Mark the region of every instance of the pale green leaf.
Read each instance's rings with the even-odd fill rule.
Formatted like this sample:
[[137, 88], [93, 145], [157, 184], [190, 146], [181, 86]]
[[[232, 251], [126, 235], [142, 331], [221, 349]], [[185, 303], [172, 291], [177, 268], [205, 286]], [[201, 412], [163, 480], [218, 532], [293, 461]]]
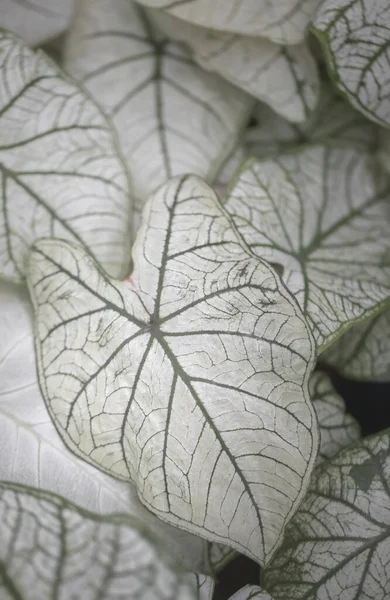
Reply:
[[332, 366], [343, 376], [350, 379], [383, 382], [390, 382], [390, 308], [382, 313], [353, 326], [333, 344], [329, 347], [321, 357], [324, 362]]
[[320, 448], [317, 462], [331, 458], [340, 450], [360, 437], [360, 428], [358, 423], [351, 415], [346, 412], [344, 400], [335, 390], [328, 375], [323, 372], [316, 372], [311, 376], [309, 387], [311, 397], [318, 420], [320, 435]]
[[271, 106], [276, 112], [292, 122], [300, 122], [305, 120], [316, 105], [319, 97], [319, 80], [315, 61], [306, 45], [282, 46], [265, 39], [238, 35], [199, 27], [183, 22], [160, 11], [150, 11], [151, 16], [158, 27], [171, 38], [187, 43], [191, 49], [195, 60], [206, 70], [215, 72], [249, 94]]
[[241, 234], [256, 255], [276, 265], [287, 286], [297, 299], [309, 321], [321, 352], [353, 321], [367, 317], [382, 309], [390, 299], [390, 184], [377, 165], [375, 159], [366, 153], [347, 148], [313, 145], [260, 162], [250, 161], [243, 169], [230, 194], [226, 206]]
[[256, 37], [264, 37], [280, 44], [296, 44], [303, 41], [308, 26], [315, 12], [320, 0], [279, 0], [271, 2], [267, 0], [181, 0], [177, 1], [167, 0], [139, 0], [142, 4], [155, 8], [162, 9], [172, 15], [192, 23], [217, 30], [228, 31]]
[[0, 357], [0, 378], [1, 382], [0, 405], [0, 479], [33, 487], [41, 488], [57, 494], [87, 510], [101, 514], [116, 512], [129, 514], [146, 523], [163, 542], [169, 545], [170, 555], [190, 570], [206, 572], [213, 569], [219, 553], [217, 545], [205, 543], [199, 538], [162, 522], [143, 507], [132, 484], [119, 481], [95, 469], [69, 451], [60, 438], [48, 414], [38, 385], [33, 342], [33, 330], [30, 303], [25, 293], [13, 284], [0, 282], [0, 337], [2, 341]]
[[186, 49], [180, 45], [162, 39], [160, 34], [156, 32], [144, 10], [129, 0], [117, 0], [114, 5], [108, 0], [80, 0], [66, 46], [65, 63], [68, 70], [83, 83], [112, 119], [118, 131], [122, 150], [132, 176], [139, 208], [150, 193], [170, 177], [181, 174], [194, 173], [212, 181], [235, 146], [252, 106], [252, 100], [245, 94], [219, 78], [205, 72], [194, 63]]
[[245, 135], [245, 146], [248, 154], [260, 158], [276, 154], [298, 145], [312, 142], [333, 145], [343, 145], [374, 151], [378, 144], [378, 127], [363, 117], [338, 95], [333, 90], [328, 84], [322, 83], [319, 96], [319, 103], [311, 115], [305, 122], [298, 124], [289, 123], [264, 104], [259, 104], [254, 112], [254, 117], [257, 123], [254, 127], [249, 128]]
[[333, 459], [317, 467], [312, 478], [309, 491], [296, 515], [287, 527], [285, 541], [270, 567], [265, 571], [264, 584], [275, 600], [358, 600], [387, 600], [390, 587], [390, 429], [345, 448]]
[[196, 590], [185, 573], [175, 570], [168, 561], [166, 549], [143, 524], [134, 518], [121, 515], [100, 516], [80, 508], [58, 496], [40, 490], [8, 483], [0, 483], [0, 597], [5, 600], [66, 600], [79, 598], [85, 600], [114, 600], [136, 598], [140, 600], [196, 600]]
[[81, 247], [61, 240], [42, 240], [32, 249], [28, 281], [35, 308], [40, 385], [51, 415], [60, 434], [72, 450], [100, 468], [122, 479], [135, 481], [141, 501], [163, 520], [209, 539], [226, 544], [265, 564], [278, 545], [283, 528], [303, 497], [316, 456], [318, 435], [312, 406], [307, 396], [307, 381], [313, 367], [314, 343], [298, 305], [268, 265], [250, 254], [212, 190], [196, 176], [173, 179], [158, 190], [144, 209], [143, 222], [133, 249], [134, 272], [123, 282], [109, 279]]
[[229, 600], [273, 600], [271, 596], [266, 592], [262, 590], [259, 586], [251, 585], [247, 585], [239, 590], [232, 596], [231, 596]]
[[338, 88], [348, 99], [351, 104], [369, 118], [383, 126], [390, 127], [390, 100], [388, 76], [390, 68], [390, 4], [388, 0], [323, 0], [315, 17], [313, 30], [322, 45], [330, 74]]
[[126, 276], [129, 267], [130, 227], [130, 200], [124, 166], [119, 158], [109, 125], [95, 104], [66, 77], [40, 52], [34, 52], [10, 34], [0, 33], [0, 232], [0, 275], [15, 282], [23, 280], [25, 273], [25, 263], [31, 244], [40, 237], [54, 236], [83, 243], [113, 276]]
[[75, 0], [1, 0], [0, 7], [0, 28], [6, 29], [26, 40], [29, 44], [37, 45], [57, 36], [67, 28], [69, 24]]

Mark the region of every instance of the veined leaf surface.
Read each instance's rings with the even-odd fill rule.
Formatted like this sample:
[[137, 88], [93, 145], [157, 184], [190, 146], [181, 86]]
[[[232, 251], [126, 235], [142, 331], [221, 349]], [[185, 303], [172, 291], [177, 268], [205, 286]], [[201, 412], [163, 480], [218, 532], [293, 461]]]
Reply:
[[335, 391], [328, 375], [322, 372], [314, 372], [310, 380], [309, 389], [311, 394], [311, 398], [314, 406], [318, 421], [320, 434], [320, 446], [318, 458], [318, 462], [332, 457], [340, 450], [360, 437], [360, 428], [358, 423], [351, 415], [346, 412], [344, 399]]
[[144, 209], [143, 222], [133, 249], [134, 272], [123, 282], [110, 280], [80, 246], [60, 240], [40, 240], [32, 251], [28, 279], [35, 309], [40, 384], [51, 415], [61, 436], [72, 450], [96, 466], [120, 478], [135, 481], [141, 501], [163, 520], [209, 539], [229, 545], [265, 564], [278, 546], [286, 521], [291, 517], [304, 494], [316, 456], [318, 437], [312, 406], [307, 397], [307, 380], [313, 367], [314, 343], [299, 307], [270, 267], [248, 251], [212, 190], [197, 177], [175, 178], [160, 188]]
[[319, 97], [319, 82], [316, 63], [305, 43], [292, 46], [282, 46], [265, 39], [238, 35], [200, 27], [184, 22], [161, 11], [154, 10], [149, 13], [159, 28], [171, 38], [187, 43], [191, 49], [196, 62], [208, 71], [214, 71], [235, 85], [256, 98], [270, 105], [276, 112], [292, 122], [301, 122], [307, 118], [316, 105]]
[[0, 28], [6, 29], [26, 40], [29, 44], [36, 45], [40, 44], [55, 37], [64, 31], [68, 26], [70, 21], [74, 3], [74, 0], [1, 0], [0, 7]]
[[358, 112], [352, 109], [350, 105], [327, 84], [322, 83], [319, 95], [319, 102], [316, 108], [305, 122], [298, 124], [290, 123], [264, 104], [259, 103], [254, 112], [254, 118], [257, 124], [246, 131], [245, 138], [245, 146], [248, 154], [258, 158], [269, 157], [274, 154], [278, 154], [296, 146], [307, 143], [323, 143], [329, 145], [337, 145], [350, 146], [354, 148], [373, 151], [378, 148], [378, 127], [366, 119]]
[[390, 308], [382, 313], [353, 326], [324, 352], [321, 358], [324, 362], [332, 366], [343, 376], [350, 379], [383, 382], [390, 382]]
[[388, 0], [323, 0], [314, 19], [313, 31], [321, 42], [331, 76], [338, 88], [348, 99], [350, 103], [367, 117], [385, 127], [390, 127], [390, 96], [387, 76], [390, 69], [390, 5]]
[[275, 600], [333, 600], [340, 598], [347, 600], [365, 599], [386, 600], [390, 589], [390, 429], [345, 448], [333, 459], [318, 466], [313, 474], [309, 491], [296, 515], [287, 527], [285, 541], [270, 567], [264, 574], [264, 584]]
[[212, 577], [200, 574], [191, 574], [190, 577], [194, 579], [198, 594], [197, 600], [212, 600], [213, 598], [214, 589], [215, 585], [215, 581]]
[[101, 516], [86, 511], [53, 494], [23, 486], [0, 482], [0, 562], [1, 566], [0, 595], [3, 600], [42, 600], [80, 598], [84, 600], [117, 600], [121, 598], [136, 598], [140, 600], [196, 600], [195, 587], [184, 572], [176, 571], [166, 561], [166, 550], [143, 524], [133, 518], [121, 515]]
[[209, 544], [197, 537], [164, 523], [140, 504], [135, 487], [128, 482], [121, 482], [87, 464], [67, 449], [57, 432], [48, 414], [39, 387], [36, 369], [31, 308], [27, 295], [14, 284], [0, 282], [0, 337], [1, 341], [0, 370], [1, 389], [0, 402], [0, 480], [43, 489], [59, 495], [83, 508], [102, 515], [107, 513], [118, 512], [130, 515], [145, 523], [163, 543], [168, 544], [170, 555], [191, 571], [207, 572], [219, 567], [221, 550], [218, 544]]
[[284, 280], [288, 288], [296, 297], [309, 321], [321, 352], [353, 321], [364, 318], [382, 309], [390, 300], [390, 183], [370, 154], [349, 149], [317, 145], [311, 145], [293, 152], [284, 154], [269, 160], [247, 162], [225, 205], [244, 239], [258, 256], [282, 267]]
[[247, 95], [219, 78], [205, 72], [194, 63], [186, 49], [178, 44], [162, 39], [161, 34], [155, 31], [145, 11], [131, 0], [116, 0], [115, 5], [109, 0], [81, 0], [66, 44], [65, 63], [68, 70], [83, 83], [112, 119], [118, 131], [122, 150], [131, 174], [139, 207], [154, 190], [172, 176], [189, 173], [193, 173], [212, 181], [235, 146], [254, 102]]
[[0, 275], [16, 282], [22, 281], [25, 275], [25, 262], [31, 244], [40, 237], [53, 236], [73, 240], [85, 245], [111, 275], [119, 277], [127, 275], [129, 266], [130, 230], [130, 216], [131, 206], [125, 169], [118, 155], [112, 132], [106, 120], [95, 104], [48, 59], [40, 52], [34, 52], [10, 34], [0, 32], [0, 187]]
[[262, 590], [259, 586], [251, 585], [247, 585], [242, 588], [238, 591], [232, 596], [231, 595], [230, 600], [273, 600], [271, 596], [266, 592]]
[[315, 13], [319, 0], [279, 0], [273, 3], [266, 0], [186, 0], [175, 2], [168, 0], [140, 0], [141, 4], [155, 8], [159, 8], [175, 16], [201, 26], [243, 34], [248, 36], [263, 37], [268, 38], [279, 44], [296, 44], [303, 41], [308, 26]]

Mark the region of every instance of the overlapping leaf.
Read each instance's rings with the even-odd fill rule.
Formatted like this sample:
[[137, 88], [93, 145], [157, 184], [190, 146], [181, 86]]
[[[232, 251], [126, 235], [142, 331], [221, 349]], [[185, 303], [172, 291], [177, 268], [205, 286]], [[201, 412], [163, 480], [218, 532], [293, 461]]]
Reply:
[[196, 600], [195, 588], [184, 573], [176, 572], [167, 561], [165, 550], [145, 527], [133, 518], [120, 516], [100, 516], [86, 511], [55, 495], [31, 488], [0, 482], [0, 562], [1, 566], [0, 595], [2, 599], [41, 600], [80, 598], [84, 600], [116, 600], [120, 598], [137, 598], [141, 600]]
[[351, 149], [317, 145], [307, 147], [260, 162], [252, 161], [245, 166], [226, 203], [226, 207], [243, 237], [257, 255], [274, 264], [279, 264], [286, 285], [296, 297], [309, 321], [321, 351], [352, 322], [382, 309], [390, 300], [390, 183], [369, 154]]
[[237, 89], [199, 68], [182, 46], [162, 39], [160, 34], [155, 32], [144, 10], [129, 0], [117, 0], [114, 5], [108, 0], [82, 0], [79, 5], [67, 43], [65, 63], [68, 70], [85, 85], [112, 119], [117, 128], [123, 152], [131, 173], [139, 205], [161, 184], [172, 176], [188, 173], [195, 173], [207, 179], [212, 180], [234, 147], [252, 106], [252, 100]]
[[191, 575], [195, 579], [195, 583], [198, 593], [197, 600], [212, 600], [215, 585], [215, 581], [212, 577], [199, 574]]
[[358, 380], [364, 380], [382, 382], [390, 382], [390, 310], [386, 309], [383, 313], [352, 326], [346, 333], [327, 349], [322, 356], [322, 360], [333, 367], [345, 377]]
[[318, 436], [312, 406], [307, 400], [307, 379], [313, 367], [313, 343], [298, 305], [265, 262], [256, 259], [242, 242], [212, 190], [197, 177], [186, 177], [166, 183], [147, 205], [133, 253], [135, 267], [132, 276], [124, 282], [109, 280], [82, 248], [59, 240], [40, 241], [32, 252], [28, 280], [35, 307], [40, 384], [50, 412], [61, 435], [72, 450], [96, 466], [120, 478], [135, 481], [141, 501], [164, 520], [215, 541], [229, 545], [265, 564], [278, 546], [283, 529], [304, 494], [316, 456]]
[[311, 397], [316, 413], [318, 421], [320, 433], [320, 445], [318, 461], [328, 459], [332, 457], [341, 449], [359, 438], [360, 434], [360, 428], [358, 423], [350, 414], [346, 413], [344, 400], [334, 389], [330, 379], [324, 372], [315, 372], [311, 378], [309, 386]]
[[322, 45], [330, 73], [339, 90], [344, 93], [352, 105], [372, 120], [386, 127], [390, 127], [390, 102], [389, 85], [387, 76], [390, 69], [390, 5], [388, 0], [325, 0], [321, 3], [314, 21], [314, 31]]
[[356, 149], [360, 148], [372, 151], [376, 150], [378, 146], [378, 127], [363, 117], [338, 95], [333, 90], [328, 84], [322, 83], [319, 96], [319, 103], [311, 115], [303, 124], [292, 124], [278, 115], [268, 107], [260, 103], [255, 110], [254, 115], [256, 125], [248, 129], [245, 136], [245, 145], [249, 155], [261, 158], [276, 154], [298, 145], [310, 142], [337, 145], [351, 146]]
[[37, 45], [58, 35], [66, 29], [69, 24], [73, 8], [74, 0], [1, 0], [0, 7], [0, 28], [6, 29], [23, 38], [29, 43], [33, 45]]
[[319, 82], [316, 64], [306, 44], [290, 46], [281, 46], [265, 39], [220, 32], [185, 23], [160, 11], [150, 11], [151, 16], [161, 30], [171, 38], [187, 43], [190, 47], [196, 62], [208, 71], [214, 71], [226, 79], [258, 99], [270, 105], [278, 113], [293, 122], [300, 122], [306, 119], [317, 104], [319, 93]]
[[259, 36], [268, 38], [279, 44], [297, 44], [304, 39], [306, 30], [318, 6], [319, 0], [279, 0], [271, 3], [267, 0], [186, 0], [175, 2], [168, 0], [139, 0], [144, 5], [161, 9], [175, 16], [201, 26], [244, 34], [250, 36]]
[[118, 156], [112, 133], [104, 117], [92, 101], [71, 82], [41, 53], [30, 50], [10, 34], [0, 33], [0, 232], [0, 275], [14, 281], [21, 281], [25, 273], [25, 262], [31, 244], [40, 237], [55, 236], [83, 243], [113, 276], [124, 276], [128, 273], [130, 238], [129, 231], [131, 206], [124, 166]]
[[237, 591], [232, 597], [231, 595], [230, 600], [273, 600], [271, 596], [267, 592], [263, 591], [260, 587], [253, 585], [248, 585]]
[[121, 482], [97, 470], [71, 453], [63, 443], [48, 415], [38, 384], [36, 369], [30, 304], [25, 294], [14, 285], [2, 282], [0, 286], [0, 337], [2, 341], [0, 361], [0, 379], [2, 383], [0, 398], [0, 479], [46, 490], [59, 495], [83, 508], [99, 514], [118, 512], [129, 514], [142, 521], [151, 528], [156, 536], [169, 546], [170, 555], [190, 570], [205, 572], [219, 567], [223, 549], [216, 544], [207, 544], [199, 538], [163, 523], [143, 507], [132, 484]]
[[317, 467], [312, 478], [309, 491], [298, 512], [286, 530], [285, 541], [270, 567], [265, 572], [265, 586], [276, 600], [314, 600], [319, 598], [323, 600], [369, 598], [383, 600], [387, 599], [390, 586], [390, 429], [363, 440], [339, 453], [336, 458]]

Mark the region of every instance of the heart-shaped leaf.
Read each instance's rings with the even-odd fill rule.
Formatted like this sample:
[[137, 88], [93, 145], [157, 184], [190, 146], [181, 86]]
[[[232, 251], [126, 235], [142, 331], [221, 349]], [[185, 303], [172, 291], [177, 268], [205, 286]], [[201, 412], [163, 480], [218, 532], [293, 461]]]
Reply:
[[169, 544], [169, 554], [189, 570], [205, 572], [219, 568], [222, 559], [221, 554], [227, 554], [226, 548], [213, 543], [209, 544], [197, 537], [164, 523], [140, 504], [135, 487], [129, 483], [121, 482], [99, 471], [76, 456], [65, 447], [48, 414], [39, 388], [36, 370], [31, 309], [27, 296], [14, 284], [0, 282], [0, 337], [2, 341], [0, 359], [0, 379], [2, 383], [0, 399], [0, 479], [33, 487], [41, 488], [59, 495], [83, 508], [99, 514], [118, 512], [129, 514], [145, 523], [163, 543]]
[[334, 92], [330, 85], [322, 83], [319, 95], [319, 102], [316, 108], [305, 122], [298, 124], [293, 124], [284, 119], [264, 104], [259, 103], [254, 112], [254, 120], [256, 125], [248, 129], [245, 136], [245, 145], [248, 154], [259, 158], [268, 157], [273, 154], [278, 154], [298, 145], [310, 142], [348, 146], [358, 149], [374, 151], [378, 145], [378, 128], [356, 111], [339, 95]]
[[317, 467], [312, 478], [309, 491], [298, 512], [286, 529], [285, 541], [270, 567], [264, 574], [264, 584], [275, 600], [302, 600], [333, 599], [353, 600], [368, 598], [386, 600], [390, 585], [390, 429], [365, 439], [341, 451], [335, 458]]
[[259, 586], [251, 585], [247, 585], [239, 590], [232, 596], [231, 596], [229, 600], [273, 600], [273, 598], [266, 592], [262, 590]]
[[65, 64], [68, 70], [83, 83], [112, 119], [117, 129], [123, 153], [131, 173], [139, 208], [152, 191], [172, 176], [188, 173], [194, 173], [212, 181], [236, 144], [238, 136], [245, 124], [253, 102], [247, 95], [220, 79], [205, 72], [194, 63], [186, 49], [180, 45], [162, 39], [161, 34], [155, 31], [145, 11], [130, 0], [116, 0], [115, 5], [108, 0], [80, 0], [66, 45]]
[[175, 2], [171, 0], [138, 0], [144, 5], [161, 9], [175, 16], [201, 26], [244, 34], [248, 36], [258, 36], [268, 38], [279, 44], [296, 44], [303, 41], [308, 26], [314, 14], [320, 0], [280, 0], [271, 3], [267, 0], [190, 0]]
[[318, 145], [305, 147], [269, 160], [248, 162], [244, 167], [225, 205], [244, 239], [258, 256], [280, 266], [286, 285], [296, 297], [309, 321], [321, 352], [351, 323], [383, 309], [390, 299], [390, 181], [380, 170], [373, 156], [352, 149]]
[[343, 399], [334, 389], [330, 379], [324, 372], [314, 372], [310, 380], [309, 389], [318, 420], [320, 435], [320, 448], [317, 462], [331, 458], [341, 449], [360, 437], [360, 428], [358, 423], [350, 414], [346, 413], [345, 404]]
[[53, 494], [23, 486], [0, 482], [0, 562], [1, 566], [0, 597], [6, 599], [37, 599], [42, 600], [80, 598], [87, 600], [116, 600], [120, 598], [136, 598], [140, 600], [196, 600], [195, 587], [184, 572], [177, 571], [168, 563], [166, 550], [142, 524], [133, 518], [121, 515], [104, 517], [86, 511]]
[[353, 326], [333, 344], [329, 347], [321, 357], [322, 361], [330, 365], [346, 378], [382, 382], [390, 382], [390, 308], [382, 313]]
[[116, 476], [136, 483], [141, 501], [165, 521], [215, 541], [229, 545], [265, 564], [279, 544], [283, 528], [303, 497], [316, 456], [318, 437], [312, 405], [307, 399], [307, 380], [313, 367], [314, 344], [298, 305], [269, 266], [248, 251], [212, 190], [198, 178], [191, 176], [171, 180], [148, 202], [133, 251], [134, 270], [130, 278], [122, 282], [109, 279], [82, 247], [61, 240], [41, 240], [32, 251], [28, 279], [35, 309], [40, 384], [51, 415], [60, 434], [72, 450], [96, 466]]
[[159, 28], [171, 38], [187, 43], [191, 47], [195, 61], [208, 71], [214, 71], [232, 83], [258, 99], [270, 105], [278, 113], [293, 122], [301, 122], [307, 118], [316, 105], [319, 97], [319, 82], [316, 64], [307, 46], [303, 44], [291, 46], [281, 46], [265, 39], [238, 35], [195, 26], [157, 10], [149, 12]]
[[74, 240], [85, 245], [113, 276], [126, 276], [129, 267], [130, 221], [130, 201], [125, 170], [118, 155], [110, 127], [95, 104], [57, 69], [55, 65], [40, 52], [34, 52], [10, 34], [0, 33], [0, 67], [2, 75], [0, 86], [0, 184], [2, 192], [0, 198], [0, 275], [14, 281], [22, 281], [25, 274], [25, 263], [31, 244], [40, 237], [51, 236]]
[[387, 75], [390, 69], [390, 5], [388, 0], [323, 0], [314, 20], [313, 31], [322, 45], [330, 75], [339, 89], [348, 99], [351, 104], [369, 118], [383, 126], [390, 127], [390, 100]]
[[29, 43], [33, 45], [38, 45], [57, 36], [65, 30], [69, 24], [73, 8], [74, 0], [34, 0], [1, 0], [0, 7], [0, 27], [8, 30], [24, 39]]

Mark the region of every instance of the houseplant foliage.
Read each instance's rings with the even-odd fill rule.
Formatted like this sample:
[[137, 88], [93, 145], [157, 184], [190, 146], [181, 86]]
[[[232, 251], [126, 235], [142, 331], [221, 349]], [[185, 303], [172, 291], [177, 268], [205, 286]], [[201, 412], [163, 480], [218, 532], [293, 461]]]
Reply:
[[[6, 0], [0, 8], [0, 330], [2, 345], [0, 357], [0, 596], [6, 598], [148, 598], [212, 600], [219, 570], [239, 552], [261, 565], [260, 579], [228, 594], [232, 600], [283, 600], [329, 598], [386, 597], [390, 589], [390, 469], [389, 429], [365, 439], [329, 377], [335, 371], [354, 380], [390, 381], [390, 106], [385, 81], [390, 71], [390, 11], [385, 0], [374, 0], [368, 9], [363, 0], [284, 0], [274, 5], [256, 0], [190, 0], [182, 3], [159, 0], [81, 0], [77, 3]], [[55, 62], [40, 47], [55, 48]]]

